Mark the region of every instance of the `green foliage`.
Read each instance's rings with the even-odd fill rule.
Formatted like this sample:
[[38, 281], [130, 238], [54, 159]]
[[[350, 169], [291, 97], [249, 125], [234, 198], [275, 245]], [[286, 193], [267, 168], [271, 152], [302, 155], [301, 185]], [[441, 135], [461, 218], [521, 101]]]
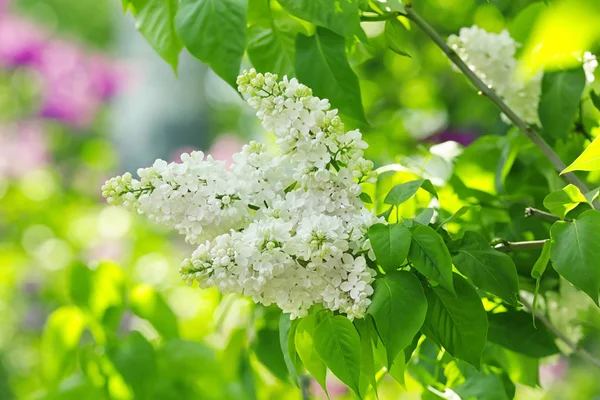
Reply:
[[597, 137], [583, 152], [577, 159], [564, 170], [560, 174], [579, 170], [584, 171], [595, 171], [600, 169], [600, 141]]
[[393, 19], [386, 22], [385, 29], [385, 34], [388, 46], [391, 50], [400, 55], [405, 56], [411, 57], [409, 51], [411, 48], [411, 41], [410, 36], [408, 31], [404, 25], [399, 19]]
[[416, 225], [410, 229], [412, 239], [408, 256], [409, 261], [413, 264], [414, 268], [430, 280], [437, 283], [451, 293], [454, 293], [452, 266], [452, 260], [449, 251], [441, 236], [433, 229], [428, 226], [420, 225]]
[[315, 333], [318, 323], [317, 314], [312, 314], [302, 319], [302, 320], [298, 323], [294, 337], [295, 348], [306, 369], [319, 384], [325, 392], [327, 392], [326, 383], [327, 366], [320, 357], [315, 347]]
[[427, 310], [427, 300], [424, 295], [420, 282], [414, 274], [404, 271], [397, 271], [378, 279], [375, 284], [375, 291], [372, 298], [372, 303], [367, 312], [373, 316], [378, 331], [387, 353], [387, 366], [389, 370], [392, 363], [400, 352], [411, 344], [413, 338], [419, 331], [424, 322]]
[[565, 70], [545, 73], [542, 80], [542, 95], [540, 99], [539, 110], [539, 116], [542, 123], [544, 135], [550, 140], [566, 139], [577, 114], [579, 103], [585, 84], [585, 75], [582, 67], [570, 70]]
[[406, 226], [399, 224], [375, 224], [369, 228], [368, 235], [372, 247], [378, 262], [386, 273], [392, 273], [405, 261], [409, 251], [411, 242], [411, 233]]
[[488, 319], [477, 292], [461, 275], [454, 274], [454, 293], [442, 287], [424, 288], [428, 303], [427, 315], [422, 331], [430, 339], [441, 345], [453, 356], [468, 362], [476, 368], [480, 368], [481, 358], [485, 347], [488, 330]]
[[177, 322], [175, 315], [159, 293], [155, 292], [151, 287], [144, 285], [138, 285], [131, 290], [130, 297], [130, 306], [133, 312], [142, 318], [147, 319], [162, 336], [168, 339], [174, 339], [179, 337]]
[[546, 327], [540, 324], [535, 328], [532, 322], [530, 315], [522, 311], [507, 311], [509, 312], [494, 313], [488, 314], [489, 327], [488, 334], [488, 340], [517, 353], [534, 358], [543, 358], [558, 353], [559, 351], [554, 341], [554, 336], [548, 331]]
[[415, 195], [419, 188], [424, 189], [435, 197], [438, 197], [437, 193], [434, 187], [431, 182], [427, 179], [418, 180], [412, 181], [397, 185], [393, 188], [389, 192], [384, 201], [386, 205], [387, 204], [397, 206], [405, 202], [409, 199]]
[[206, 64], [210, 65], [214, 72], [232, 86], [237, 87], [236, 82], [245, 48], [246, 28], [246, 0], [182, 0], [176, 19], [176, 25], [177, 31], [183, 43], [190, 53]]
[[475, 285], [482, 290], [495, 294], [511, 305], [516, 306], [517, 302], [519, 286], [517, 272], [514, 262], [509, 256], [492, 249], [483, 236], [475, 232], [467, 231], [461, 240], [457, 241], [453, 247], [454, 253], [452, 256], [452, 261], [455, 267], [465, 276], [472, 280]]
[[279, 343], [286, 366], [293, 381], [299, 386], [299, 379], [297, 353], [295, 346], [295, 340], [296, 330], [299, 324], [297, 320], [291, 321], [288, 314], [282, 314], [279, 321]]
[[562, 189], [551, 193], [544, 198], [544, 205], [551, 213], [556, 215], [563, 219], [565, 218], [569, 211], [573, 210], [581, 203], [588, 203], [585, 197], [576, 186], [570, 184]]
[[285, 381], [289, 376], [287, 367], [279, 341], [279, 332], [278, 330], [266, 328], [261, 330], [258, 332], [254, 346], [254, 352], [260, 362], [264, 365], [278, 378]]
[[361, 93], [358, 80], [348, 61], [345, 49], [345, 41], [343, 37], [325, 28], [318, 28], [313, 36], [297, 35], [295, 45], [295, 67], [297, 76], [300, 81], [313, 89], [314, 94], [322, 98], [328, 98], [335, 107], [339, 108], [340, 112], [350, 117], [362, 122], [366, 121], [361, 98]]
[[597, 263], [600, 246], [600, 211], [590, 210], [583, 213], [572, 222], [559, 221], [553, 224], [551, 230], [552, 244], [551, 259], [555, 270], [563, 277], [590, 296], [597, 305], [600, 286], [600, 270]]
[[313, 334], [315, 348], [321, 358], [332, 372], [343, 382], [347, 385], [360, 397], [361, 348], [360, 337], [354, 326], [346, 317], [339, 315], [333, 316], [328, 313], [326, 313], [315, 329]]

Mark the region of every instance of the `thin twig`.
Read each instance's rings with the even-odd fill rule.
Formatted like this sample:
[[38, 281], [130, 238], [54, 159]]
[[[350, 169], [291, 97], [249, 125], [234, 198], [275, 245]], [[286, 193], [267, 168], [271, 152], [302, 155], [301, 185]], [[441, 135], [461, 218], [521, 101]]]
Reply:
[[537, 319], [543, 323], [549, 330], [553, 332], [556, 337], [564, 343], [574, 352], [594, 365], [600, 369], [600, 360], [597, 359], [585, 349], [577, 347], [576, 343], [575, 343], [568, 338], [557, 328], [548, 320], [546, 316], [538, 312], [534, 311], [531, 304], [525, 299], [521, 298], [521, 302], [525, 308], [530, 312], [534, 313]]
[[567, 218], [561, 219], [561, 218], [557, 216], [537, 209], [529, 207], [528, 206], [525, 210], [525, 217], [535, 217], [549, 221], [554, 222], [559, 221], [563, 221], [572, 222], [572, 219]]
[[508, 252], [523, 251], [528, 251], [540, 249], [544, 246], [544, 244], [548, 239], [542, 240], [527, 241], [517, 242], [512, 242], [506, 241], [496, 244], [494, 247], [495, 250], [506, 253]]
[[[566, 166], [554, 151], [536, 131], [532, 126], [530, 126], [519, 117], [496, 93], [492, 88], [484, 83], [462, 60], [454, 50], [450, 48], [444, 39], [416, 12], [412, 6], [407, 4], [405, 7], [406, 16], [410, 19], [426, 33], [432, 40], [462, 72], [475, 86], [480, 92], [491, 100], [512, 122], [519, 129], [534, 143], [549, 160], [557, 171], [560, 172], [564, 170]], [[567, 173], [562, 175], [566, 181], [575, 185], [584, 193], [590, 192], [585, 183], [572, 173]]]

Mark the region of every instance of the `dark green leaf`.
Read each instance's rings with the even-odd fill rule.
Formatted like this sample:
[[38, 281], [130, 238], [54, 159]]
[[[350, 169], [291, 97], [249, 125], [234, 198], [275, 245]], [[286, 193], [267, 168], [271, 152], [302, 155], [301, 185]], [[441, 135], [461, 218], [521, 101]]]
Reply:
[[481, 358], [487, 338], [488, 326], [487, 316], [477, 292], [467, 281], [458, 274], [454, 274], [454, 286], [456, 295], [441, 287], [430, 288], [426, 286], [425, 291], [428, 302], [428, 309], [423, 331], [426, 336], [443, 346], [452, 356], [468, 362], [477, 368], [480, 366]]
[[165, 339], [173, 339], [179, 337], [178, 325], [176, 316], [159, 293], [147, 285], [138, 285], [130, 292], [130, 308], [136, 315], [149, 321], [161, 336]]
[[551, 193], [546, 196], [543, 201], [544, 207], [546, 207], [551, 213], [556, 215], [563, 219], [565, 218], [567, 213], [577, 207], [581, 203], [587, 203], [587, 199], [585, 197], [575, 185], [570, 184], [562, 189]]
[[371, 323], [368, 319], [357, 319], [353, 322], [359, 333], [361, 345], [361, 374], [360, 389], [362, 394], [366, 395], [370, 385], [376, 392], [377, 388], [376, 372], [373, 348], [373, 344], [372, 342], [368, 324]]
[[360, 22], [358, 12], [358, 0], [352, 0], [335, 1], [329, 0], [279, 0], [280, 5], [293, 15], [297, 17], [313, 23], [318, 26], [324, 27], [342, 36], [349, 37], [357, 35], [361, 38], [366, 37], [360, 26]]
[[218, 75], [233, 87], [237, 88], [236, 81], [245, 47], [246, 23], [246, 0], [181, 0], [180, 8], [176, 17], [176, 25], [177, 31], [185, 46], [191, 54], [210, 66], [214, 71]]
[[89, 299], [92, 291], [93, 281], [93, 271], [91, 270], [84, 264], [76, 263], [69, 269], [68, 283], [69, 295], [72, 301], [78, 306], [85, 309], [89, 308]]
[[549, 240], [545, 242], [540, 256], [535, 263], [532, 269], [531, 274], [532, 278], [537, 279], [541, 278], [546, 269], [548, 263], [550, 259], [551, 251], [551, 243], [553, 243]]
[[278, 378], [283, 381], [286, 381], [289, 375], [280, 344], [279, 339], [279, 334], [278, 330], [268, 329], [262, 329], [257, 334], [254, 344], [254, 351], [259, 361], [264, 365]]
[[124, 340], [117, 342], [112, 346], [107, 349], [107, 354], [116, 369], [133, 390], [137, 398], [150, 398], [156, 378], [157, 370], [157, 363], [155, 353], [151, 344], [138, 332], [133, 332]]
[[359, 335], [352, 323], [344, 316], [340, 315], [333, 316], [328, 314], [319, 324], [315, 330], [313, 338], [315, 347], [320, 357], [331, 371], [343, 382], [347, 385], [360, 397], [360, 391], [359, 386], [360, 382], [361, 360], [361, 348]]
[[499, 367], [506, 372], [512, 381], [533, 387], [539, 386], [539, 359], [530, 357], [509, 350], [493, 343], [487, 342], [483, 358], [483, 362], [486, 364]]
[[400, 55], [405, 56], [411, 57], [408, 50], [412, 48], [411, 40], [410, 35], [408, 31], [402, 22], [397, 19], [393, 19], [387, 21], [385, 25], [385, 35], [387, 42], [389, 48], [393, 51]]
[[315, 35], [309, 37], [299, 33], [296, 39], [296, 58], [295, 66], [298, 79], [303, 83], [312, 88], [315, 95], [320, 97], [329, 99], [334, 107], [338, 108], [341, 113], [358, 121], [366, 121], [362, 104], [360, 88], [357, 76], [351, 68], [346, 55], [344, 38], [324, 28], [317, 28]]
[[414, 221], [424, 225], [428, 225], [431, 221], [432, 218], [434, 214], [434, 210], [431, 208], [426, 208], [414, 218]]
[[360, 199], [365, 203], [370, 204], [374, 203], [373, 202], [369, 194], [365, 192], [362, 192], [360, 195]]
[[327, 394], [326, 381], [326, 377], [327, 369], [325, 364], [319, 356], [315, 348], [314, 341], [314, 335], [317, 324], [317, 318], [315, 313], [301, 319], [297, 326], [295, 334], [295, 348], [306, 369], [319, 384]]
[[452, 260], [448, 250], [441, 236], [430, 227], [422, 225], [416, 225], [410, 230], [412, 238], [408, 256], [409, 260], [416, 269], [427, 278], [434, 281], [451, 292], [455, 292], [452, 282]]
[[478, 371], [470, 365], [463, 363], [459, 361], [458, 363], [461, 372], [465, 379], [463, 383], [457, 386], [452, 388], [462, 399], [493, 400], [509, 400], [513, 398], [507, 394], [502, 377], [490, 371]]
[[489, 325], [488, 340], [510, 350], [530, 357], [539, 358], [555, 354], [559, 351], [554, 342], [554, 337], [543, 324], [537, 324], [537, 328], [534, 327], [531, 319], [531, 315], [522, 311], [510, 311], [500, 313], [488, 314]]
[[590, 93], [590, 97], [595, 108], [600, 111], [600, 95], [596, 93], [596, 92], [592, 90]]
[[297, 354], [295, 346], [295, 336], [297, 327], [299, 323], [298, 320], [291, 321], [288, 314], [282, 313], [279, 325], [279, 342], [287, 369], [292, 379], [297, 386], [299, 386], [299, 376], [297, 367], [298, 363], [297, 358]]
[[182, 48], [182, 44], [175, 29], [174, 19], [177, 11], [178, 0], [130, 0], [128, 6], [136, 21], [136, 27], [155, 51], [177, 72], [179, 54]]
[[544, 136], [555, 140], [567, 138], [578, 111], [579, 103], [585, 84], [585, 75], [583, 69], [580, 67], [575, 69], [550, 72], [545, 72], [542, 81], [542, 93], [539, 106], [539, 116], [542, 123]]
[[417, 277], [412, 273], [404, 271], [397, 271], [375, 281], [375, 289], [368, 312], [374, 318], [378, 332], [387, 350], [388, 370], [391, 366], [392, 362], [402, 350], [410, 345], [413, 339], [423, 324], [427, 311], [427, 302], [421, 285]]
[[474, 284], [482, 290], [497, 295], [511, 305], [517, 305], [518, 293], [519, 292], [517, 271], [513, 261], [508, 255], [492, 249], [486, 239], [481, 235], [475, 232], [467, 231], [462, 239], [457, 243], [461, 243], [452, 257], [453, 265], [464, 275], [473, 281]]
[[397, 224], [375, 224], [368, 229], [368, 236], [370, 241], [378, 263], [386, 273], [390, 273], [397, 269], [406, 259], [409, 251], [411, 240], [411, 233], [408, 228], [403, 225]]
[[398, 206], [406, 201], [415, 195], [418, 189], [421, 188], [425, 190], [437, 198], [438, 196], [436, 191], [434, 187], [431, 182], [427, 179], [423, 180], [416, 180], [397, 185], [390, 190], [384, 201], [385, 204], [394, 205]]
[[598, 254], [600, 254], [600, 212], [592, 209], [583, 213], [573, 222], [567, 222], [559, 221], [554, 223], [551, 229], [552, 246], [551, 257], [554, 269], [563, 277], [575, 286], [589, 295], [598, 306], [598, 294], [600, 286], [600, 268], [598, 268]]

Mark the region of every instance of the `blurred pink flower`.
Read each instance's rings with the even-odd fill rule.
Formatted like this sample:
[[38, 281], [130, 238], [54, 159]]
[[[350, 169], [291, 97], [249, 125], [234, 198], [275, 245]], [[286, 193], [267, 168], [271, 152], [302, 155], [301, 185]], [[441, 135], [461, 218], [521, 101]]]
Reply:
[[[348, 391], [347, 387], [340, 381], [336, 378], [329, 377], [327, 380], [326, 385], [329, 396], [332, 399], [345, 395]], [[312, 379], [311, 382], [311, 392], [315, 397], [322, 398], [327, 398], [327, 396], [323, 390], [320, 385], [316, 380]]]
[[49, 162], [49, 157], [47, 145], [45, 139], [45, 135], [40, 123], [24, 123], [16, 125], [0, 127], [0, 176], [9, 177], [18, 177], [44, 166]]
[[233, 135], [226, 134], [217, 137], [213, 143], [211, 147], [206, 153], [209, 154], [216, 160], [225, 161], [226, 168], [229, 168], [233, 160], [232, 158], [234, 154], [240, 151], [243, 145], [243, 143], [238, 137]]
[[545, 388], [550, 387], [553, 383], [561, 381], [565, 376], [568, 367], [566, 359], [562, 357], [549, 364], [541, 364], [539, 368], [539, 373], [540, 385]]
[[0, 10], [0, 65], [11, 67], [36, 63], [39, 59], [40, 54], [46, 42], [46, 32], [37, 25], [27, 20], [12, 15], [6, 14], [4, 10]]
[[442, 143], [448, 141], [454, 141], [464, 146], [468, 146], [470, 144], [479, 136], [476, 132], [470, 131], [465, 131], [453, 130], [447, 129], [431, 136], [425, 140], [436, 143]]

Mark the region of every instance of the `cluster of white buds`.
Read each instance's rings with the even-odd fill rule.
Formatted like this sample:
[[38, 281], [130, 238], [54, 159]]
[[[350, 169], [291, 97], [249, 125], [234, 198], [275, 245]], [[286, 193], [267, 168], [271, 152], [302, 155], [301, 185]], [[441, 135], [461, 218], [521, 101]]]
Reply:
[[155, 221], [178, 230], [191, 243], [199, 245], [191, 257], [182, 263], [180, 274], [189, 283], [197, 282], [202, 287], [216, 286], [224, 293], [235, 293], [251, 297], [255, 301], [266, 305], [276, 304], [293, 318], [305, 316], [311, 307], [318, 304], [352, 318], [363, 317], [369, 305], [375, 271], [367, 266], [367, 261], [374, 258], [366, 232], [378, 219], [366, 209], [359, 197], [362, 191], [360, 183], [376, 181], [372, 162], [363, 159], [363, 151], [367, 146], [358, 130], [345, 132], [343, 123], [328, 101], [313, 96], [311, 90], [294, 79], [283, 78], [250, 70], [238, 78], [239, 91], [248, 97], [248, 103], [255, 109], [264, 127], [277, 136], [278, 154], [269, 154], [264, 145], [252, 141], [236, 154], [231, 169], [199, 152], [182, 155], [180, 164], [157, 160], [152, 167], [138, 170], [139, 181], [127, 174], [109, 180], [101, 189], [110, 204], [124, 204]]

